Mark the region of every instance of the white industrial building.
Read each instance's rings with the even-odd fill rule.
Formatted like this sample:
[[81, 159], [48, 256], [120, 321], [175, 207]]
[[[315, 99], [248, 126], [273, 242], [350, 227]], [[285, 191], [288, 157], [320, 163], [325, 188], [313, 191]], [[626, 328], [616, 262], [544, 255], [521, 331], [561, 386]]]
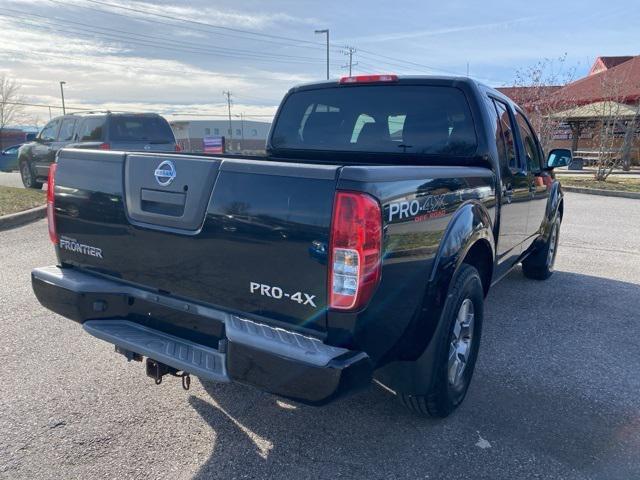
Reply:
[[263, 151], [271, 124], [267, 122], [247, 120], [232, 120], [230, 125], [228, 120], [186, 120], [173, 120], [169, 122], [174, 132], [176, 139], [184, 150], [198, 152], [203, 151], [203, 137], [224, 137], [228, 151]]

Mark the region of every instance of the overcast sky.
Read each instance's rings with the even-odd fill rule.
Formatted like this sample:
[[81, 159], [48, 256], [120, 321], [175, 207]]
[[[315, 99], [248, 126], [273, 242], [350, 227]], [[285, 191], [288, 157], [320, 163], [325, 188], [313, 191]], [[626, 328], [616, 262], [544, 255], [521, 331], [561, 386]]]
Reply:
[[[0, 70], [21, 82], [23, 95], [29, 102], [60, 105], [59, 81], [64, 80], [67, 106], [154, 111], [166, 114], [225, 114], [224, 90], [232, 91], [233, 114], [260, 115], [272, 115], [285, 90], [298, 83], [325, 79], [324, 36], [314, 34], [314, 29], [331, 29], [331, 78], [346, 75], [344, 46], [356, 47], [354, 73], [443, 74], [466, 75], [468, 65], [470, 75], [494, 86], [513, 84], [517, 69], [524, 69], [545, 58], [557, 58], [566, 53], [563, 71], [574, 69], [576, 78], [586, 73], [597, 55], [637, 55], [640, 8], [636, 0], [612, 0], [500, 2], [494, 0], [472, 1], [374, 1], [236, 0], [145, 1], [99, 0], [0, 0]], [[48, 109], [29, 109], [29, 113], [38, 113], [40, 124], [49, 119]]]

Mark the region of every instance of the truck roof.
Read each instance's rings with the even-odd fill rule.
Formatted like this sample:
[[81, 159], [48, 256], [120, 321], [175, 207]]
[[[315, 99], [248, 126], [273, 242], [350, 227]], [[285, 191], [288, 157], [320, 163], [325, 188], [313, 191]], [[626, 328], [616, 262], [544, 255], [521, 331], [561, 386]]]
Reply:
[[[418, 75], [392, 75], [398, 79], [388, 83], [401, 84], [413, 84], [432, 83], [437, 84], [450, 85], [463, 83], [477, 85], [482, 85], [481, 83], [469, 77], [461, 76]], [[339, 84], [340, 78], [323, 81], [306, 83], [293, 87], [293, 89], [300, 89], [323, 88], [334, 87]], [[364, 85], [374, 83], [385, 83], [384, 80], [379, 82], [373, 82], [361, 83]], [[359, 84], [356, 82], [348, 85], [355, 86]], [[375, 76], [373, 75], [363, 75], [362, 77]], [[391, 74], [376, 74], [382, 76]], [[354, 78], [361, 77], [354, 74]]]
[[[364, 82], [360, 83], [356, 82], [345, 85], [350, 87], [375, 84], [379, 85], [384, 83], [409, 85], [414, 84], [426, 84], [446, 86], [454, 86], [464, 84], [476, 88], [488, 91], [507, 102], [514, 103], [507, 97], [498, 90], [472, 78], [464, 76], [424, 75], [392, 75], [398, 79], [391, 81], [369, 82]], [[300, 84], [290, 89], [289, 93], [306, 90], [325, 88], [333, 88], [340, 84], [340, 78], [322, 81]], [[392, 74], [378, 74], [382, 76]], [[366, 77], [371, 75], [363, 75]]]

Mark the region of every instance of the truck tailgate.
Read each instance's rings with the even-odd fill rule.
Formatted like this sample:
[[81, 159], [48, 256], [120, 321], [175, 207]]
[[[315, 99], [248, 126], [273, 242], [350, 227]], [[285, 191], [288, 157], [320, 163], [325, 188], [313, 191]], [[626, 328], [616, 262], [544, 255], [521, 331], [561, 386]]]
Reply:
[[64, 150], [59, 153], [55, 191], [55, 218], [60, 238], [58, 252], [61, 263], [121, 279], [145, 287], [234, 311], [260, 316], [298, 327], [321, 331], [325, 329], [327, 271], [326, 252], [338, 167], [253, 160], [204, 157], [181, 155]]

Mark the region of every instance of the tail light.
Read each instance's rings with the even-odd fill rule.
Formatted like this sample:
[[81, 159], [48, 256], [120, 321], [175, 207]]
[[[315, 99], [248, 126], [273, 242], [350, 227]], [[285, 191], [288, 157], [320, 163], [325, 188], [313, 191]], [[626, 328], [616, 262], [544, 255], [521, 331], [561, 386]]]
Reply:
[[105, 143], [100, 144], [98, 147], [98, 149], [103, 150], [110, 150], [110, 144], [105, 142]]
[[329, 307], [333, 309], [346, 310], [357, 310], [368, 303], [380, 279], [381, 250], [382, 240], [382, 219], [380, 205], [374, 198], [366, 194], [357, 192], [336, 192], [330, 236], [329, 269]]
[[175, 152], [182, 152], [182, 148], [179, 144], [175, 144]]
[[57, 231], [54, 213], [55, 213], [55, 176], [57, 167], [57, 163], [52, 163], [49, 168], [47, 187], [47, 209], [48, 229], [51, 242], [57, 245], [59, 241]]
[[398, 81], [398, 76], [391, 74], [386, 74], [382, 75], [365, 75], [346, 77], [342, 77], [339, 81], [340, 84], [370, 83], [383, 82], [394, 82]]

